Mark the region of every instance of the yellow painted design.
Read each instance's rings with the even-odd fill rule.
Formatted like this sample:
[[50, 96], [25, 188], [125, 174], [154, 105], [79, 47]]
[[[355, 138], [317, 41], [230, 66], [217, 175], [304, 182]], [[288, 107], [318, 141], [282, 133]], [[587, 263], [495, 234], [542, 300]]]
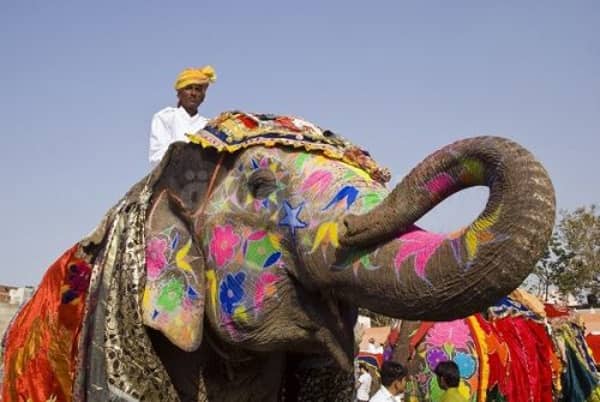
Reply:
[[187, 260], [187, 256], [191, 248], [191, 243], [192, 245], [191, 239], [188, 239], [188, 240], [184, 246], [179, 250], [178, 250], [176, 254], [176, 259], [175, 257], [177, 267], [186, 271], [192, 271], [192, 267], [191, 266]]
[[340, 247], [339, 246], [338, 231], [338, 226], [336, 222], [325, 222], [320, 225], [317, 231], [314, 242], [312, 247], [311, 252], [314, 252], [321, 243], [325, 240], [336, 248]]
[[326, 164], [328, 160], [329, 159], [327, 159], [321, 155], [318, 155], [318, 156], [314, 158], [313, 162], [315, 166], [321, 166]]
[[274, 248], [278, 250], [282, 249], [281, 248], [280, 237], [274, 234], [270, 233], [268, 235], [269, 240]]
[[143, 310], [149, 309], [151, 306], [150, 301], [151, 303], [150, 296], [151, 298], [150, 291], [149, 292], [148, 288], [145, 288], [143, 295], [142, 302], [142, 306], [143, 304], [144, 308]]
[[485, 333], [474, 316], [471, 316], [466, 319], [476, 340], [477, 351], [479, 360], [479, 373], [478, 396], [477, 401], [482, 402], [486, 402], [487, 392], [489, 381], [490, 369], [488, 356], [487, 337]]
[[248, 323], [248, 317], [247, 312], [244, 306], [239, 306], [237, 307], [236, 307], [233, 314], [233, 318], [235, 321]]
[[465, 184], [484, 184], [484, 169], [483, 165], [480, 161], [475, 159], [468, 158], [463, 161], [463, 165], [465, 170], [461, 178]]
[[214, 270], [207, 270], [206, 273], [207, 286], [209, 291], [213, 313], [216, 318], [217, 293], [217, 283], [216, 276]]
[[491, 215], [478, 219], [470, 226], [465, 235], [465, 241], [469, 259], [472, 259], [476, 253], [479, 246], [482, 243], [488, 242], [494, 239], [494, 234], [489, 230], [498, 220], [501, 211], [501, 207], [498, 207]]
[[371, 180], [371, 178], [369, 174], [365, 171], [363, 170], [348, 164], [346, 164], [346, 167], [360, 177], [366, 180]]

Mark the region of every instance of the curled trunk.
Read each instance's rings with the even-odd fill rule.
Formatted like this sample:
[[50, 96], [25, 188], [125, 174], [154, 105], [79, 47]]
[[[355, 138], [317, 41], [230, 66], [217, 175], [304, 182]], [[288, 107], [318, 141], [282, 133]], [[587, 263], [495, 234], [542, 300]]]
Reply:
[[[381, 313], [410, 319], [431, 320], [450, 319], [465, 316], [484, 309], [520, 285], [533, 268], [548, 243], [555, 219], [555, 203], [553, 187], [544, 168], [528, 151], [512, 141], [496, 137], [478, 137], [454, 143], [429, 156], [404, 178], [380, 205], [367, 214], [346, 216], [340, 242], [346, 251], [338, 251], [337, 260], [347, 259], [350, 254], [368, 256], [373, 266], [354, 275], [344, 270], [338, 271], [332, 278], [333, 284], [343, 299], [350, 292], [354, 295], [352, 300]], [[484, 210], [472, 224], [453, 235], [434, 235], [420, 230], [412, 225], [436, 205], [455, 192], [477, 185], [487, 186], [491, 192]]]

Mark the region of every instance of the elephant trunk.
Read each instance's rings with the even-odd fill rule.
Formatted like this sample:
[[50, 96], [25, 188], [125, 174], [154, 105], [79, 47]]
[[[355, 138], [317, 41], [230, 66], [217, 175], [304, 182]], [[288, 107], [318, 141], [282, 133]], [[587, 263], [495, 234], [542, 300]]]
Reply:
[[[347, 293], [353, 294], [352, 301], [384, 314], [415, 320], [444, 320], [466, 316], [486, 308], [520, 285], [530, 272], [546, 247], [552, 231], [555, 217], [555, 203], [553, 187], [544, 168], [528, 151], [512, 141], [496, 137], [479, 137], [456, 142], [429, 156], [404, 178], [379, 206], [364, 215], [346, 216], [340, 241], [345, 251], [338, 252], [337, 259], [355, 258], [364, 262], [366, 257], [370, 258], [370, 267], [346, 276], [344, 269], [333, 277], [335, 287], [343, 299]], [[484, 210], [472, 224], [453, 235], [440, 235], [424, 232], [413, 226], [416, 221], [440, 202], [457, 191], [476, 185], [486, 185], [491, 193]]]

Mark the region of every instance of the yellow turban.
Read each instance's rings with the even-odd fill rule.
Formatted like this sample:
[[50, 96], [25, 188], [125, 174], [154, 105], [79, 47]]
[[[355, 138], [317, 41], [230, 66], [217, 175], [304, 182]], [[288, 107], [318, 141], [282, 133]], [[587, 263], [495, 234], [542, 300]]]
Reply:
[[189, 68], [185, 69], [179, 73], [175, 82], [174, 86], [177, 91], [189, 85], [194, 84], [210, 84], [216, 82], [216, 73], [212, 66], [209, 65], [198, 68]]

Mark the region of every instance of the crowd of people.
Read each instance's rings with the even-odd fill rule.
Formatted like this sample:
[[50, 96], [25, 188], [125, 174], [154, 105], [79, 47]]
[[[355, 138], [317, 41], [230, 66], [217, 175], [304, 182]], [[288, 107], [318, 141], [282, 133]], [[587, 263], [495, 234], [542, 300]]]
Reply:
[[[359, 371], [356, 383], [356, 401], [363, 402], [412, 402], [405, 399], [405, 392], [408, 375], [408, 371], [402, 364], [392, 361], [386, 361], [382, 365], [379, 371], [381, 385], [377, 390], [371, 389], [374, 382], [367, 365], [365, 362], [359, 362], [358, 369]], [[453, 361], [445, 361], [439, 363], [436, 368], [435, 372], [439, 386], [444, 392], [440, 397], [439, 402], [465, 402], [468, 400], [461, 395], [458, 389], [460, 380], [460, 375], [458, 365]]]

